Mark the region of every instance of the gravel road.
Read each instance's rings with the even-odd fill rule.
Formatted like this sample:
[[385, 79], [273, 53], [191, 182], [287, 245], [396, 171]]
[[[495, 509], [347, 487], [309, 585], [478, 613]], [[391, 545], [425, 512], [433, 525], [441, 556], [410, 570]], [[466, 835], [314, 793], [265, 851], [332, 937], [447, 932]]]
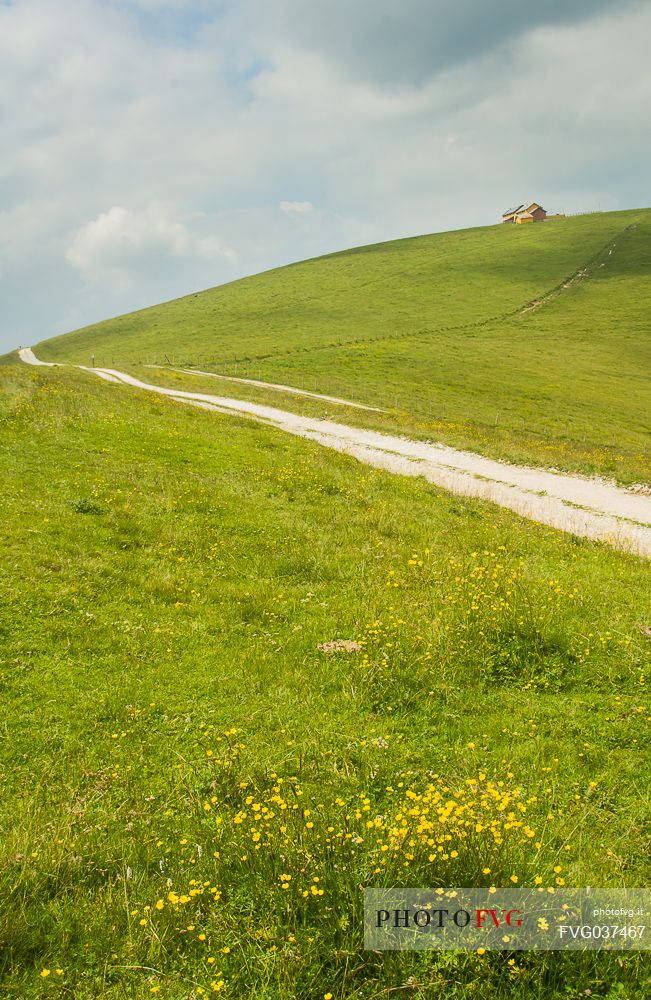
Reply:
[[[524, 517], [576, 535], [592, 538], [640, 555], [651, 557], [651, 496], [634, 492], [597, 478], [589, 478], [512, 465], [434, 443], [423, 442], [303, 416], [273, 407], [211, 394], [190, 392], [153, 385], [113, 369], [84, 369], [100, 378], [162, 395], [205, 409], [252, 418], [352, 456], [364, 463], [402, 475], [419, 476], [456, 494], [485, 499], [510, 509]], [[29, 364], [53, 366], [38, 360], [29, 347], [19, 350], [20, 359]]]

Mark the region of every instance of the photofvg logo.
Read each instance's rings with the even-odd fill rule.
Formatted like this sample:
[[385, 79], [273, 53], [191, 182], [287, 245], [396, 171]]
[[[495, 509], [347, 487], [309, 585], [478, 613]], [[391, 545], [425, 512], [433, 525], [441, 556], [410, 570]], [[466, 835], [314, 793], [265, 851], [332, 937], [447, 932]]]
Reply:
[[412, 889], [365, 889], [365, 948], [369, 950], [599, 950], [651, 950], [651, 890], [642, 888], [612, 889], [497, 888], [484, 889], [466, 888]]

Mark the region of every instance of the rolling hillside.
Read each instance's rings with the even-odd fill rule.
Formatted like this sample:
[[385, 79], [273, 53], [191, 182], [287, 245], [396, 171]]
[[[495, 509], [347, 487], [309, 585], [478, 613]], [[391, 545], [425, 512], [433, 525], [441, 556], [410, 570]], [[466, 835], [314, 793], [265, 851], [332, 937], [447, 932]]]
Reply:
[[[556, 1000], [588, 994], [608, 1000], [639, 1000], [649, 984], [645, 954], [495, 951], [377, 953], [363, 948], [361, 888], [373, 886], [626, 886], [648, 884], [648, 738], [648, 563], [639, 557], [532, 522], [492, 503], [455, 495], [421, 477], [404, 478], [236, 414], [198, 409], [69, 367], [28, 366], [15, 353], [0, 360], [0, 539], [0, 686], [6, 711], [0, 749], [0, 982], [8, 997], [197, 1000], [213, 995], [260, 1000], [370, 1000], [407, 990], [411, 998]], [[305, 262], [37, 345], [42, 359], [115, 365], [163, 385], [234, 394], [321, 417], [336, 404], [213, 377], [234, 370], [387, 407], [388, 413], [337, 407], [339, 421], [465, 443], [488, 452], [635, 478], [644, 475], [651, 211], [571, 219], [524, 229], [491, 228], [408, 240]], [[163, 356], [213, 372], [212, 376], [149, 367]]]
[[174, 364], [286, 383], [391, 409], [393, 427], [514, 460], [606, 474], [629, 482], [648, 478], [646, 446], [651, 408], [651, 322], [647, 305], [651, 284], [651, 209], [581, 216], [525, 227], [496, 226], [420, 237], [355, 249], [275, 270], [99, 324], [38, 344], [36, 353], [45, 360], [89, 363], [93, 353], [98, 365], [121, 367], [142, 363]]

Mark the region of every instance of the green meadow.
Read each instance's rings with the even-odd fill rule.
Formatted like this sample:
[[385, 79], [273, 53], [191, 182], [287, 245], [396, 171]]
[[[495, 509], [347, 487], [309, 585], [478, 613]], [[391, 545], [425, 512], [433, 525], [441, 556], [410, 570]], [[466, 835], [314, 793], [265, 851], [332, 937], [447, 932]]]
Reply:
[[[392, 476], [260, 424], [193, 409], [67, 368], [34, 369], [7, 359], [0, 366], [1, 473], [0, 645], [2, 814], [0, 818], [0, 956], [3, 997], [39, 998], [325, 1000], [518, 998], [637, 1000], [651, 995], [649, 953], [459, 952], [364, 952], [361, 917], [364, 886], [641, 886], [649, 881], [649, 826], [648, 562], [527, 522], [495, 506], [454, 496], [421, 481]], [[496, 404], [503, 408], [507, 382], [513, 407], [529, 407], [548, 382], [566, 410], [594, 416], [592, 443], [612, 436], [624, 455], [639, 451], [642, 415], [634, 407], [644, 314], [625, 291], [643, 275], [603, 268], [534, 312], [492, 324], [489, 320], [552, 287], [613, 238], [625, 263], [649, 236], [648, 213], [619, 213], [514, 230], [494, 229], [408, 241], [306, 263], [51, 342], [36, 354], [85, 362], [91, 345], [100, 364], [145, 362], [144, 352], [211, 353], [216, 365], [248, 358], [267, 375], [313, 387], [322, 369], [325, 388], [381, 405], [382, 352], [403, 314], [398, 349], [414, 361], [391, 365], [401, 392], [412, 393], [428, 371], [445, 370], [446, 409], [476, 397], [460, 377], [471, 350], [486, 369], [492, 342], [514, 347], [492, 363]], [[447, 326], [485, 322], [472, 332], [425, 333], [444, 312]], [[629, 312], [616, 346], [606, 330], [624, 299]], [[542, 355], [559, 359], [553, 375], [538, 366], [525, 327]], [[359, 366], [335, 366], [366, 335]], [[434, 259], [450, 284], [425, 291]], [[601, 304], [602, 320], [586, 319], [580, 298]], [[466, 294], [454, 296], [460, 259], [468, 269]], [[512, 356], [527, 349], [532, 367], [520, 370]], [[321, 273], [320, 296], [308, 302], [307, 288]], [[319, 331], [347, 343], [317, 346]], [[407, 286], [400, 294], [390, 284], [401, 269]], [[596, 372], [609, 393], [597, 404]], [[359, 287], [359, 267], [373, 284]]]
[[[649, 481], [651, 326], [648, 307], [651, 279], [651, 209], [576, 216], [527, 226], [495, 226], [424, 236], [354, 249], [278, 269], [99, 324], [37, 345], [36, 354], [46, 360], [88, 364], [93, 353], [98, 366], [123, 368], [156, 363], [279, 382], [388, 409], [383, 426], [510, 460], [610, 477], [625, 483]], [[276, 405], [298, 408], [297, 397], [275, 395]], [[360, 423], [360, 410], [344, 418]], [[243, 392], [230, 384], [228, 394]]]

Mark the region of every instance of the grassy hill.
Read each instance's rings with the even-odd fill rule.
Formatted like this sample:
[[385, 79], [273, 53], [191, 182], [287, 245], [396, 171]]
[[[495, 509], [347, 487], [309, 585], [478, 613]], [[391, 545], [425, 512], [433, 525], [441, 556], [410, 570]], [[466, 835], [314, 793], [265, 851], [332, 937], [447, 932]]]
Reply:
[[[45, 359], [88, 363], [92, 352], [101, 366], [169, 362], [289, 384], [389, 408], [401, 429], [511, 459], [616, 476], [623, 481], [649, 479], [647, 447], [651, 408], [651, 322], [647, 305], [651, 287], [651, 209], [581, 216], [529, 226], [498, 226], [425, 236], [356, 249], [281, 268], [40, 343], [36, 352]], [[281, 405], [299, 405], [288, 396]]]
[[[581, 996], [636, 1000], [648, 994], [649, 966], [644, 954], [464, 952], [379, 954], [363, 951], [360, 888], [366, 885], [598, 885], [648, 885], [648, 707], [644, 706], [650, 642], [641, 632], [648, 593], [648, 563], [527, 522], [494, 506], [452, 496], [423, 482], [395, 477], [272, 429], [104, 383], [73, 369], [30, 369], [15, 362], [0, 365], [0, 536], [0, 682], [3, 712], [0, 734], [0, 971], [3, 995], [29, 1000], [51, 997], [194, 1000], [213, 995], [260, 1000], [364, 1000], [391, 995], [452, 1000], [558, 1000]], [[359, 652], [328, 653], [319, 647], [338, 638], [359, 642]]]
[[[0, 743], [0, 989], [9, 998], [200, 1000], [215, 995], [256, 1000], [373, 1000], [394, 995], [419, 1000], [560, 1000], [587, 995], [604, 1000], [638, 1000], [649, 993], [646, 953], [465, 952], [377, 953], [363, 950], [362, 890], [365, 886], [648, 885], [648, 667], [648, 562], [523, 520], [496, 506], [453, 496], [423, 481], [393, 476], [261, 424], [192, 408], [69, 368], [30, 368], [11, 356], [0, 360], [0, 689], [3, 707]], [[319, 402], [223, 382], [225, 391], [358, 423], [433, 437], [513, 458], [642, 479], [648, 399], [650, 210], [581, 217], [529, 227], [492, 227], [367, 247], [278, 270], [38, 344], [41, 358], [127, 368], [166, 361], [289, 383], [387, 407], [390, 413], [335, 410]], [[149, 380], [215, 390], [215, 379], [148, 368]]]

